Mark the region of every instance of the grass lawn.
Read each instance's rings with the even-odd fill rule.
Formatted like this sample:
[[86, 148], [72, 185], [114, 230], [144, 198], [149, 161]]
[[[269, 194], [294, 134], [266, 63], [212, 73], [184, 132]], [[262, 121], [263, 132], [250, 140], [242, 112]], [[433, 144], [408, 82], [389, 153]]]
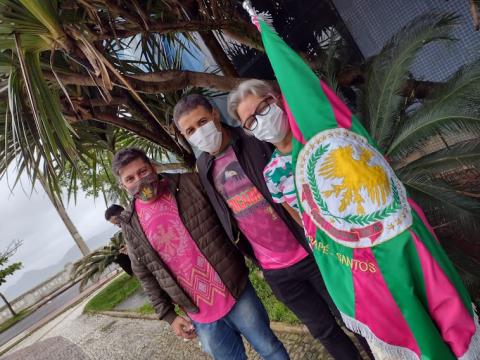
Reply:
[[[92, 299], [85, 307], [86, 312], [104, 311], [113, 310], [119, 304], [130, 296], [140, 288], [138, 280], [134, 277], [131, 278], [125, 274], [115, 280]], [[271, 321], [275, 321], [284, 322], [290, 324], [298, 324], [300, 323], [294, 314], [274, 297], [268, 284], [263, 279], [258, 269], [250, 265], [250, 279], [259, 297], [263, 303], [269, 315]], [[138, 313], [143, 314], [154, 314], [155, 312], [149, 302], [134, 310]], [[180, 313], [180, 309], [176, 308], [177, 313]]]
[[30, 311], [27, 309], [25, 309], [17, 313], [17, 315], [11, 318], [0, 324], [0, 333], [1, 333], [9, 328], [30, 314]]
[[137, 279], [126, 274], [122, 274], [121, 276], [113, 281], [88, 302], [84, 310], [86, 312], [107, 311], [112, 310], [119, 304], [137, 291], [141, 287]]
[[259, 298], [260, 298], [266, 309], [270, 319], [272, 321], [284, 322], [290, 324], [300, 324], [300, 322], [297, 318], [283, 303], [279, 302], [273, 294], [269, 285], [265, 281], [261, 275], [260, 271], [252, 266], [250, 268], [250, 272], [249, 277], [251, 282], [254, 287]]
[[148, 302], [142, 306], [134, 310], [137, 312], [137, 313], [145, 315], [146, 314], [154, 314], [155, 312], [153, 306]]

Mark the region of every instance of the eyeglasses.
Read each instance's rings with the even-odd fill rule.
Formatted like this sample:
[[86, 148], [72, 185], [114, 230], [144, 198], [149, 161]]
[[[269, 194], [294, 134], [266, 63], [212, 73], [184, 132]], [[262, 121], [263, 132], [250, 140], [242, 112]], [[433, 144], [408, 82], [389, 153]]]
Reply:
[[254, 113], [246, 119], [242, 126], [245, 130], [252, 131], [256, 128], [258, 124], [258, 120], [257, 117], [258, 115], [263, 116], [268, 114], [271, 108], [271, 104], [272, 104], [274, 99], [273, 96], [268, 96], [259, 103]]

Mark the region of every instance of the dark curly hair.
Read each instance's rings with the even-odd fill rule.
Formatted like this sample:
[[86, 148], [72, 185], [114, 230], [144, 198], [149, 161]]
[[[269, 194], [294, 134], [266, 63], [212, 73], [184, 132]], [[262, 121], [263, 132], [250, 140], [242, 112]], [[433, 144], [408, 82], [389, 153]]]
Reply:
[[108, 222], [112, 216], [117, 216], [125, 209], [121, 206], [116, 204], [113, 204], [106, 209], [105, 214], [105, 218]]

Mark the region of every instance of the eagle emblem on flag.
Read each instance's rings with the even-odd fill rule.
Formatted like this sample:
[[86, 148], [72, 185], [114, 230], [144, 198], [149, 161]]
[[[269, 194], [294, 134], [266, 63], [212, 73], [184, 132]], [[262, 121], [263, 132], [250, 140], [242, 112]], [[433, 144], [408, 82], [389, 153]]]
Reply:
[[412, 222], [411, 211], [404, 186], [398, 179], [385, 159], [365, 138], [346, 129], [338, 128], [320, 132], [308, 141], [300, 153], [297, 161], [296, 180], [302, 206], [315, 223], [341, 244], [351, 247], [369, 247], [377, 245], [394, 237], [409, 227]]

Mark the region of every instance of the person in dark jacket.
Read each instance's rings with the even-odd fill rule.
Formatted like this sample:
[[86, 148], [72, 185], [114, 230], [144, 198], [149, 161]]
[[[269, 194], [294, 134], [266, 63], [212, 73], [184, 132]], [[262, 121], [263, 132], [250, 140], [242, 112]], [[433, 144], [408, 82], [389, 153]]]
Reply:
[[[113, 170], [128, 193], [134, 197], [131, 207], [121, 213], [120, 220], [135, 274], [139, 279], [160, 319], [169, 322], [176, 335], [189, 339], [199, 336], [203, 349], [215, 359], [247, 359], [241, 335], [246, 338], [263, 359], [281, 360], [289, 358], [283, 345], [270, 329], [268, 316], [248, 279], [248, 272], [242, 255], [229, 240], [203, 190], [197, 174], [163, 174], [157, 175], [150, 161], [143, 151], [136, 149], [125, 149], [116, 154], [113, 161]], [[173, 308], [176, 303], [188, 316], [178, 316]]]
[[116, 226], [120, 227], [120, 221], [119, 216], [124, 209], [123, 207], [117, 204], [111, 204], [106, 210], [104, 215], [106, 220]]
[[[115, 258], [114, 262], [118, 264], [128, 275], [132, 276], [133, 274], [131, 265], [131, 261], [128, 255], [128, 251], [126, 245], [125, 245], [119, 250], [119, 254]], [[106, 209], [105, 214], [105, 219], [109, 222], [120, 228], [121, 227], [120, 218], [121, 213], [124, 209], [121, 205], [113, 204]], [[120, 230], [113, 236], [118, 237], [122, 237], [121, 230]]]
[[[277, 298], [290, 308], [307, 327], [313, 336], [321, 342], [335, 359], [351, 360], [360, 358], [359, 351], [337, 323], [332, 311], [338, 313], [327, 291], [301, 226], [294, 220], [282, 205], [274, 202], [264, 179], [263, 171], [270, 159], [273, 149], [271, 145], [246, 134], [241, 128], [230, 127], [221, 123], [219, 111], [202, 95], [192, 94], [181, 99], [176, 105], [174, 111], [174, 122], [181, 133], [194, 146], [202, 152], [197, 161], [197, 168], [204, 188], [228, 235], [246, 255], [250, 256], [262, 269], [266, 280]], [[238, 228], [242, 236], [235, 236]]]

